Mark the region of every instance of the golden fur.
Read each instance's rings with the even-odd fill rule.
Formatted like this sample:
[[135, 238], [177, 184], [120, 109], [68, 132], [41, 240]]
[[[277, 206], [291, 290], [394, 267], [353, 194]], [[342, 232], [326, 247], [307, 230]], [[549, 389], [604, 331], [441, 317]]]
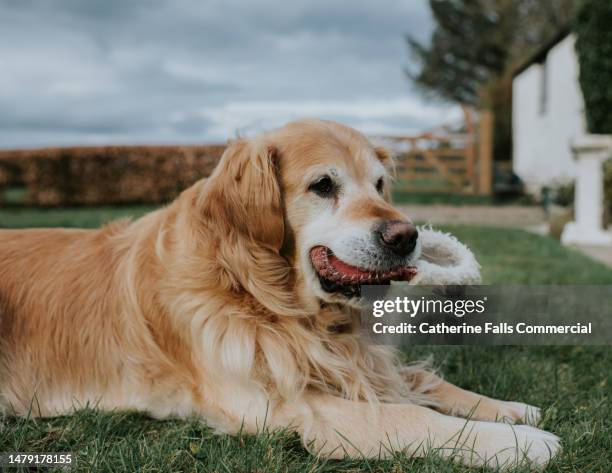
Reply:
[[[401, 367], [391, 349], [362, 343], [358, 335], [358, 312], [340, 299], [326, 299], [315, 290], [305, 262], [304, 230], [321, 206], [306, 194], [306, 181], [316, 169], [335, 164], [358, 190], [350, 201], [332, 204], [345, 225], [404, 217], [374, 190], [371, 171], [390, 167], [389, 154], [373, 147], [358, 132], [331, 122], [300, 121], [252, 140], [237, 140], [229, 146], [212, 176], [193, 185], [169, 206], [135, 221], [121, 220], [98, 230], [34, 229], [0, 231], [0, 410], [19, 415], [54, 416], [88, 404], [104, 409], [138, 409], [156, 417], [197, 415], [222, 432], [257, 431], [264, 426], [295, 428], [316, 453], [329, 456], [386, 454], [381, 444], [419, 454], [427, 453], [428, 437], [432, 447], [444, 445], [464, 423], [423, 406], [491, 422], [502, 416], [518, 421], [533, 409], [523, 404], [498, 401], [461, 390], [418, 366]], [[515, 437], [504, 424], [470, 421], [482, 438], [473, 444], [479, 454], [504, 460], [497, 450], [514, 445]], [[527, 441], [544, 443], [538, 429], [520, 426]], [[463, 455], [458, 455], [465, 463], [482, 464]], [[532, 460], [546, 462], [539, 450]]]

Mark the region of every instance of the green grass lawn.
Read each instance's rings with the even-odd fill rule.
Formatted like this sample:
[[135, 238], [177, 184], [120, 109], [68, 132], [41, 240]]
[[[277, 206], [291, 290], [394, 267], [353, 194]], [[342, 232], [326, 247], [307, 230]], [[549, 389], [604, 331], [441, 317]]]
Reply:
[[94, 228], [114, 219], [129, 216], [138, 217], [155, 208], [154, 206], [142, 205], [138, 206], [122, 206], [118, 207], [104, 206], [94, 208], [88, 207], [56, 208], [38, 208], [14, 207], [0, 208], [0, 227], [17, 228], [40, 227], [61, 227]]
[[[199, 421], [155, 421], [136, 413], [103, 414], [90, 410], [83, 410], [71, 417], [33, 420], [0, 418], [0, 451], [71, 451], [77, 454], [77, 471], [192, 471], [237, 472], [246, 471], [269, 472], [408, 472], [423, 473], [473, 471], [432, 457], [424, 460], [407, 458], [399, 453], [391, 460], [345, 461], [317, 460], [306, 453], [295, 435], [277, 432], [253, 436], [216, 436]], [[564, 453], [545, 470], [551, 472], [612, 472], [612, 408], [609, 395], [612, 372], [612, 350], [606, 347], [457, 347], [414, 347], [406, 352], [407, 359], [418, 359], [433, 353], [435, 362], [447, 379], [462, 386], [494, 397], [531, 403], [545, 408], [543, 426], [563, 439]], [[555, 240], [530, 234], [519, 230], [469, 226], [444, 227], [472, 248], [482, 265], [486, 283], [544, 284], [553, 283], [612, 284], [612, 270], [594, 262], [580, 254], [561, 247]], [[0, 225], [15, 227], [64, 225], [69, 226], [95, 226], [108, 219], [134, 212], [139, 214], [146, 209], [106, 209], [99, 210], [83, 209], [59, 211], [0, 210]]]

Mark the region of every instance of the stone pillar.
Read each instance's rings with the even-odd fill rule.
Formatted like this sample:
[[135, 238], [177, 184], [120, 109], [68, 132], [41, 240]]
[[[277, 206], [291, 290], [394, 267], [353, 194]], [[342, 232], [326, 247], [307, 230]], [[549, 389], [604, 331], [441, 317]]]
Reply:
[[603, 182], [602, 165], [604, 161], [612, 156], [612, 136], [606, 135], [586, 135], [574, 141], [572, 148], [576, 160], [575, 209], [575, 221], [569, 223], [565, 226], [561, 238], [562, 244], [572, 244], [596, 246], [603, 246], [612, 245], [612, 233], [607, 232], [603, 227]]

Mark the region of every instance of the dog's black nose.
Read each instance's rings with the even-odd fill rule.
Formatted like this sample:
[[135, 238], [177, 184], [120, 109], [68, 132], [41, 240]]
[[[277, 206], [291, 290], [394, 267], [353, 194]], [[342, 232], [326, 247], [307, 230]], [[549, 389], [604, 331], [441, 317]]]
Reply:
[[380, 226], [378, 231], [381, 243], [395, 253], [396, 255], [404, 257], [411, 253], [414, 249], [416, 245], [418, 237], [418, 232], [415, 226], [411, 223], [399, 220], [391, 220], [385, 222]]

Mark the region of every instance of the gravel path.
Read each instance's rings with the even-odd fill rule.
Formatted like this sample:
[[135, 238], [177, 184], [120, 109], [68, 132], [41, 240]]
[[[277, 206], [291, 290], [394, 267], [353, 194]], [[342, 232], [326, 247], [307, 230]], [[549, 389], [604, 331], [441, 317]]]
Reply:
[[537, 206], [519, 206], [515, 205], [499, 206], [476, 205], [472, 206], [430, 205], [399, 205], [398, 208], [416, 222], [420, 223], [443, 224], [464, 224], [517, 227], [527, 228], [537, 226], [545, 222], [545, 215], [542, 208]]

